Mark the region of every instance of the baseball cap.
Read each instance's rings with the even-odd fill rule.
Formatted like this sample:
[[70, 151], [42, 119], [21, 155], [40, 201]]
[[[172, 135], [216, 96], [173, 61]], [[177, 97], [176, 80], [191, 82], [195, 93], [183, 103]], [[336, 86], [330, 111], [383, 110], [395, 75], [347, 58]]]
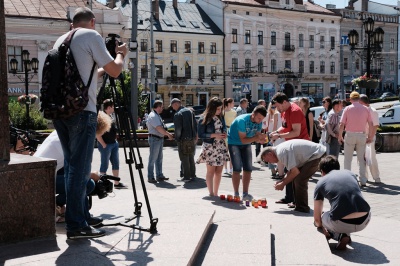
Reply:
[[350, 99], [359, 99], [360, 98], [360, 94], [358, 92], [354, 91], [350, 94]]

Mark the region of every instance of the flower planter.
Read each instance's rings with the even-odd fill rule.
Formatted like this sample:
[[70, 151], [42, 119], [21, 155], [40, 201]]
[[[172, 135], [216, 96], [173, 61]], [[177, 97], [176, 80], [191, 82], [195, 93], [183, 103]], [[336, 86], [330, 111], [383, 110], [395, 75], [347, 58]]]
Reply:
[[400, 150], [400, 132], [391, 132], [389, 133], [379, 133], [382, 135], [383, 139], [383, 145], [381, 149], [379, 150], [382, 152], [399, 152]]
[[357, 85], [361, 88], [371, 89], [375, 89], [378, 88], [379, 84], [379, 81], [375, 80], [363, 80], [359, 81]]

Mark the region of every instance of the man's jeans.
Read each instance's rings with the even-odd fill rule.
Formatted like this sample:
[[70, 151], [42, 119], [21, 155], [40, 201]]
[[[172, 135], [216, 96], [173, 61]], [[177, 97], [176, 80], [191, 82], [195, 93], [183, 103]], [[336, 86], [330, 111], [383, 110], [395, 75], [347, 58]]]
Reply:
[[[56, 205], [58, 206], [62, 206], [66, 204], [66, 192], [65, 179], [64, 174], [60, 175], [59, 173], [56, 177]], [[88, 184], [87, 182], [86, 190], [87, 196], [95, 189], [95, 183], [93, 179], [89, 179]], [[92, 218], [89, 212], [89, 200], [86, 196], [85, 201], [85, 215], [86, 219]]]
[[151, 136], [149, 136], [148, 141], [150, 149], [148, 167], [148, 179], [154, 179], [154, 166], [156, 170], [156, 178], [160, 178], [164, 177], [162, 170], [163, 154], [163, 148], [164, 138], [159, 138]]
[[191, 179], [196, 177], [196, 171], [195, 162], [194, 158], [196, 145], [195, 140], [191, 140], [193, 141], [193, 153], [191, 154], [184, 154], [182, 150], [182, 145], [180, 141], [177, 141], [178, 148], [178, 152], [181, 163], [181, 165], [183, 168], [183, 178], [187, 180]]
[[97, 118], [97, 114], [93, 112], [83, 111], [69, 118], [57, 120], [53, 120], [54, 127], [57, 131], [62, 147], [64, 155], [64, 173], [66, 184], [66, 196], [67, 194], [66, 206], [67, 206], [65, 215], [66, 221], [66, 231], [73, 231], [78, 230], [88, 226], [86, 219], [85, 209], [86, 187], [90, 176], [96, 130]]
[[112, 170], [119, 170], [119, 145], [117, 141], [113, 142], [115, 143], [107, 144], [105, 149], [99, 142], [98, 145], [98, 149], [101, 155], [101, 159], [100, 172], [102, 173], [106, 173], [109, 165], [109, 161], [111, 162], [112, 166]]
[[333, 137], [331, 137], [331, 140], [329, 144], [328, 143], [329, 149], [329, 153], [327, 152], [328, 155], [332, 155], [338, 158], [340, 151], [341, 144], [339, 142], [337, 138]]

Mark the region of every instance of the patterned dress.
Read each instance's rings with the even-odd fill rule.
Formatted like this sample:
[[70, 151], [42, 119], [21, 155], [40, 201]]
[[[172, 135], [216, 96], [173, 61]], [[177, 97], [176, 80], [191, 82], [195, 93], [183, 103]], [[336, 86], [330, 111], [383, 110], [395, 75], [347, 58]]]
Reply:
[[[212, 166], [223, 166], [225, 161], [230, 161], [229, 153], [224, 139], [214, 139], [213, 144], [203, 142], [202, 146], [202, 150], [196, 163], [206, 163]], [[216, 115], [213, 119], [215, 128], [215, 133], [222, 133], [223, 125], [220, 119]]]

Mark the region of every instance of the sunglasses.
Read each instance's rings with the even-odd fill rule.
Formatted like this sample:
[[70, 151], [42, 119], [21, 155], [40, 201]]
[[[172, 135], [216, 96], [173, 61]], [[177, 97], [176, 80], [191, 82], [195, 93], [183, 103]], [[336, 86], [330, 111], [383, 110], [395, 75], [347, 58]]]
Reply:
[[322, 101], [323, 104], [327, 102], [326, 101]]
[[271, 109], [275, 109], [277, 107], [275, 106], [271, 106]]

